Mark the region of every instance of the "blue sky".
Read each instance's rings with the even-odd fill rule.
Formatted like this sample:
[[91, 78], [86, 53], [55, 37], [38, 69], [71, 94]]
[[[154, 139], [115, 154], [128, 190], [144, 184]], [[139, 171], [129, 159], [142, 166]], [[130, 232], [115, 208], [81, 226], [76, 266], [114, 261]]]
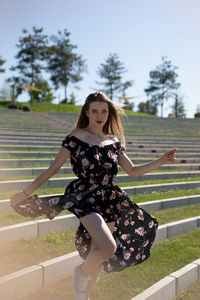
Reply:
[[[134, 80], [134, 86], [127, 91], [127, 96], [141, 96], [134, 99], [136, 108], [139, 102], [146, 100], [144, 89], [148, 84], [149, 72], [161, 63], [161, 56], [168, 56], [173, 65], [177, 66], [178, 80], [181, 84], [180, 94], [184, 96], [184, 100], [187, 116], [192, 118], [200, 102], [199, 86], [200, 70], [200, 40], [199, 36], [200, 28], [200, 0], [123, 0], [103, 0], [99, 1], [89, 0], [0, 0], [0, 56], [7, 61], [5, 65], [6, 73], [0, 75], [0, 89], [3, 85], [4, 80], [13, 74], [9, 69], [11, 65], [15, 65], [16, 46], [24, 28], [31, 32], [33, 26], [44, 28], [44, 33], [49, 35], [56, 34], [58, 30], [68, 29], [72, 43], [78, 46], [76, 51], [86, 60], [88, 67], [88, 72], [83, 74], [84, 80], [77, 85], [81, 88], [77, 90], [71, 85], [67, 94], [74, 92], [78, 100], [78, 104], [83, 104], [87, 95], [97, 87], [95, 81], [99, 79], [96, 72], [100, 64], [104, 62], [110, 53], [117, 53], [128, 71], [123, 76], [123, 80]], [[164, 117], [170, 113], [173, 100], [169, 100], [164, 106], [165, 110]], [[64, 90], [60, 89], [55, 92], [56, 102], [64, 97]], [[117, 98], [112, 99], [117, 102]]]

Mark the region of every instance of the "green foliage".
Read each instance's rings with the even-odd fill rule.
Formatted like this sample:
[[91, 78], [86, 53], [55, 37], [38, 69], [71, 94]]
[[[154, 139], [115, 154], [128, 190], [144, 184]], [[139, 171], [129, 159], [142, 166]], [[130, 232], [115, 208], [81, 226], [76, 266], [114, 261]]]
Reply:
[[57, 89], [61, 86], [64, 86], [65, 92], [65, 103], [67, 103], [67, 87], [69, 83], [75, 84], [83, 79], [81, 75], [85, 70], [86, 72], [86, 67], [85, 60], [82, 59], [81, 55], [76, 54], [73, 50], [78, 47], [72, 44], [69, 38], [70, 33], [65, 29], [63, 33], [59, 30], [57, 36], [53, 34], [50, 38], [52, 44], [48, 47], [47, 64], [47, 71], [51, 74], [50, 78], [54, 85], [55, 89]]
[[132, 86], [133, 86], [134, 82], [130, 80], [128, 81], [127, 81], [121, 84], [122, 96], [125, 97], [126, 95], [126, 90]]
[[17, 97], [22, 93], [23, 89], [17, 87], [24, 85], [23, 84], [24, 81], [23, 81], [22, 77], [17, 76], [14, 76], [10, 77], [5, 81], [8, 82], [12, 91], [11, 99], [13, 104], [15, 104], [16, 100]]
[[145, 102], [140, 102], [138, 106], [138, 112], [147, 113], [152, 115], [156, 115], [157, 113], [157, 107], [156, 105], [151, 102], [153, 101], [148, 100]]
[[69, 103], [70, 104], [75, 105], [76, 101], [75, 94], [73, 92], [70, 94]]
[[23, 111], [31, 111], [31, 107], [27, 105], [23, 105], [22, 108]]
[[15, 104], [9, 104], [8, 107], [10, 109], [18, 109], [18, 106]]
[[49, 85], [47, 81], [39, 77], [35, 83], [35, 87], [42, 90], [44, 92], [39, 92], [33, 91], [32, 93], [34, 101], [34, 102], [39, 103], [43, 102], [46, 103], [51, 103], [55, 98], [52, 93], [51, 91], [51, 87]]
[[105, 81], [101, 82], [96, 82], [98, 85], [103, 86], [103, 90], [108, 96], [112, 101], [113, 97], [113, 93], [120, 90], [122, 86], [121, 80], [122, 78], [122, 73], [126, 72], [125, 68], [123, 64], [119, 59], [118, 55], [115, 53], [113, 54], [109, 54], [108, 58], [105, 61], [105, 63], [101, 63], [99, 68], [97, 69], [97, 73], [99, 77], [103, 80]]
[[[43, 34], [43, 28], [39, 28], [33, 27], [33, 33], [31, 34], [25, 29], [23, 29], [23, 37], [19, 37], [19, 43], [17, 46], [19, 50], [16, 56], [18, 63], [17, 65], [11, 68], [11, 70], [19, 72], [21, 76], [21, 80], [24, 84], [33, 86], [37, 80], [41, 72], [44, 67], [42, 63], [41, 63], [44, 58], [46, 54], [47, 36]], [[31, 104], [33, 103], [33, 98], [32, 93], [30, 90]]]
[[162, 63], [158, 66], [157, 66], [155, 70], [151, 71], [149, 75], [150, 77], [149, 84], [148, 88], [144, 89], [148, 97], [149, 96], [151, 101], [157, 105], [161, 105], [161, 116], [163, 116], [163, 110], [164, 102], [168, 100], [168, 98], [173, 97], [174, 97], [174, 91], [175, 91], [180, 87], [180, 83], [177, 83], [176, 80], [178, 76], [176, 72], [177, 67], [173, 66], [171, 63], [171, 61], [167, 60], [167, 57], [162, 57]]
[[6, 61], [2, 59], [1, 60], [1, 55], [0, 58], [0, 73], [4, 73], [5, 71], [5, 69], [1, 68], [1, 67]]
[[128, 101], [127, 100], [124, 104], [124, 108], [128, 110], [133, 111], [134, 109], [134, 105], [133, 101], [132, 103]]
[[172, 115], [173, 113], [175, 117], [183, 118], [186, 117], [185, 109], [183, 101], [183, 96], [178, 96], [180, 95], [175, 94], [175, 99], [174, 104], [171, 106], [172, 110]]

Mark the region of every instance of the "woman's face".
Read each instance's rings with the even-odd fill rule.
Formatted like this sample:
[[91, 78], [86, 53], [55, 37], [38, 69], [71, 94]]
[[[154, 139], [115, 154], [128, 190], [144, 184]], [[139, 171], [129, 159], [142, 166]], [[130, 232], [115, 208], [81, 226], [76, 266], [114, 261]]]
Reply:
[[89, 104], [89, 108], [86, 113], [88, 118], [89, 118], [89, 123], [91, 126], [100, 127], [104, 128], [103, 127], [105, 124], [108, 118], [109, 112], [108, 105], [106, 102], [98, 101], [94, 101], [96, 102], [92, 102]]

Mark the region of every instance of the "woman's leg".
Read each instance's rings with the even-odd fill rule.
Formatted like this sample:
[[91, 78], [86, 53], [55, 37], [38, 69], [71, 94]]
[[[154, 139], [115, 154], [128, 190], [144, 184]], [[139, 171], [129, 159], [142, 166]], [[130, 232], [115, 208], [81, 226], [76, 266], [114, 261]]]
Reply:
[[[89, 295], [97, 279], [101, 269], [101, 266], [102, 264], [99, 265], [95, 267], [97, 268], [94, 268], [90, 274], [91, 280], [89, 282], [87, 294], [88, 298], [89, 296]], [[111, 233], [113, 233], [115, 222], [109, 222], [111, 223], [106, 223]], [[97, 246], [93, 239], [91, 241], [91, 249], [90, 251], [96, 250]]]
[[80, 270], [82, 274], [87, 275], [89, 275], [106, 260], [113, 256], [116, 250], [116, 244], [109, 227], [114, 228], [114, 222], [112, 222], [113, 225], [108, 226], [104, 220], [100, 215], [96, 213], [92, 213], [92, 214], [85, 216], [80, 219], [80, 221], [87, 230], [89, 233], [93, 241], [93, 247], [82, 265]]
[[[89, 233], [93, 241], [93, 245], [84, 262], [81, 266], [76, 268], [75, 271], [74, 283], [73, 288], [76, 299], [83, 300], [88, 300], [89, 291], [92, 287], [95, 282], [100, 270], [100, 267], [103, 262], [113, 256], [116, 250], [116, 244], [111, 232], [108, 226], [105, 222], [103, 218], [97, 213], [93, 213], [81, 218], [80, 220], [83, 225]], [[91, 274], [93, 274], [93, 279], [91, 278]]]

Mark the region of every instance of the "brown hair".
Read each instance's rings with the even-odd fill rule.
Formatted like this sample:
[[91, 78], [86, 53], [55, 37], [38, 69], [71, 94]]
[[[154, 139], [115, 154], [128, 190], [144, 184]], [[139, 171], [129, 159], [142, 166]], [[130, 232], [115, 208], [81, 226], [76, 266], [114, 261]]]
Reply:
[[125, 147], [125, 140], [123, 127], [121, 122], [120, 115], [125, 115], [125, 112], [115, 104], [102, 92], [96, 92], [89, 94], [88, 97], [87, 96], [85, 103], [82, 107], [81, 111], [76, 124], [76, 128], [84, 128], [89, 124], [89, 120], [86, 114], [86, 112], [89, 108], [89, 104], [92, 102], [98, 101], [107, 103], [108, 105], [109, 112], [107, 121], [104, 126], [103, 129], [103, 133], [106, 134], [110, 134], [115, 136], [121, 140]]

